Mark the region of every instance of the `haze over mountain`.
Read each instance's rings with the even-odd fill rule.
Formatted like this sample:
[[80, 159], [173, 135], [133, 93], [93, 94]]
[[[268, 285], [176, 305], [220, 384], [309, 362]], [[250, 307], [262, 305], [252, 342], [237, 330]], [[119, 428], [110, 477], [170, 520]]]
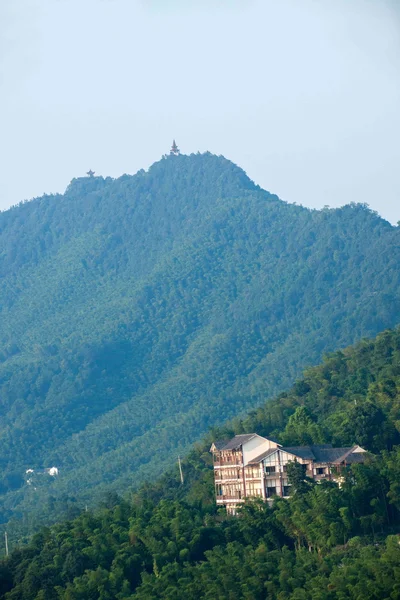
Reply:
[[400, 124], [400, 6], [398, 0], [327, 0], [319, 3], [312, 0], [108, 0], [1, 0], [0, 5], [1, 88], [2, 124], [0, 204], [1, 210], [21, 200], [63, 189], [74, 175], [85, 173], [89, 167], [104, 175], [116, 176], [148, 166], [166, 150], [165, 142], [175, 135], [186, 152], [213, 149], [244, 167], [256, 182], [266, 188], [278, 191], [281, 198], [311, 207], [338, 206], [354, 201], [366, 202], [394, 225], [399, 219], [400, 180], [398, 176]]
[[[224, 158], [208, 154], [164, 157], [147, 171], [118, 178], [86, 177], [72, 180], [64, 195], [44, 196], [0, 214], [0, 361], [0, 449], [2, 520], [21, 516], [24, 510], [51, 496], [52, 503], [69, 494], [92, 502], [108, 489], [122, 491], [160, 472], [210, 427], [259, 404], [294, 381], [304, 366], [318, 362], [323, 354], [394, 325], [400, 320], [400, 231], [361, 204], [317, 211], [286, 204], [253, 183], [240, 168]], [[23, 482], [23, 471], [56, 465], [60, 470], [59, 478], [35, 490]]]

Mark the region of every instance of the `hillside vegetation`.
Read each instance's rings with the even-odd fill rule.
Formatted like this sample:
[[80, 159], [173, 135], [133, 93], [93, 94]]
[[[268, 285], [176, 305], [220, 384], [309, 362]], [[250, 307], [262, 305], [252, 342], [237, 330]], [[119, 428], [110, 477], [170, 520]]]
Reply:
[[[282, 394], [245, 418], [209, 434], [208, 439], [194, 448], [183, 463], [185, 483], [181, 486], [177, 467], [153, 485], [146, 485], [128, 502], [110, 496], [101, 510], [84, 512], [74, 520], [44, 530], [26, 547], [17, 549], [0, 564], [0, 597], [6, 600], [196, 600], [200, 599], [243, 600], [395, 600], [400, 597], [400, 445], [400, 330], [383, 332], [378, 338], [328, 356], [322, 365], [308, 370], [289, 392]], [[211, 459], [208, 449], [212, 439], [252, 430], [267, 436], [278, 432], [280, 441], [288, 444], [330, 442], [342, 445], [360, 443], [375, 455], [365, 464], [353, 464], [342, 487], [328, 481], [319, 484], [299, 478], [293, 481], [292, 495], [288, 500], [277, 498], [272, 507], [258, 501], [246, 503], [240, 517], [228, 517], [214, 504]]]
[[[73, 179], [64, 195], [44, 196], [0, 214], [0, 520], [23, 519], [26, 526], [38, 524], [37, 507], [53, 519], [78, 503], [93, 505], [107, 491], [124, 491], [163, 471], [210, 427], [257, 406], [292, 383], [306, 365], [317, 364], [323, 354], [397, 324], [400, 312], [400, 231], [360, 204], [334, 210], [313, 211], [286, 203], [256, 186], [243, 171], [226, 159], [209, 154], [165, 157], [147, 171], [115, 179], [98, 177]], [[24, 481], [24, 471], [56, 466], [61, 470], [58, 479], [44, 478], [29, 487]]]

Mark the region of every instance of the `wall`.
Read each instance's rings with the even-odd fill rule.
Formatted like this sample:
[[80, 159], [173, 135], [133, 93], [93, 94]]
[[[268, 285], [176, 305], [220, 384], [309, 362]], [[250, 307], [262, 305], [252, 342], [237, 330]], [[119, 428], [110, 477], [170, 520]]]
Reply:
[[257, 435], [257, 436], [244, 444], [243, 445], [243, 449], [244, 463], [245, 465], [253, 459], [264, 452], [272, 448], [276, 448], [278, 445], [277, 443]]

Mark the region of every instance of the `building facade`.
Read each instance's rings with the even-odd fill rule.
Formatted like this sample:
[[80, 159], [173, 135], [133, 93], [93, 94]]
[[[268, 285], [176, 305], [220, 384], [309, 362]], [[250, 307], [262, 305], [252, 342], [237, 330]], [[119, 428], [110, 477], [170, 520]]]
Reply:
[[287, 476], [287, 463], [292, 462], [297, 462], [304, 465], [304, 471], [307, 476], [317, 481], [324, 479], [340, 481], [341, 474], [347, 465], [357, 462], [364, 462], [365, 450], [358, 446], [343, 448], [333, 448], [331, 444], [321, 445], [290, 447], [283, 447], [275, 441], [254, 433], [238, 435], [230, 440], [221, 441], [213, 443], [210, 450], [213, 455], [216, 501], [218, 505], [225, 506], [228, 513], [235, 514], [237, 506], [241, 504], [245, 499], [258, 497], [266, 501], [272, 500], [275, 496], [286, 497], [290, 496], [290, 483]]

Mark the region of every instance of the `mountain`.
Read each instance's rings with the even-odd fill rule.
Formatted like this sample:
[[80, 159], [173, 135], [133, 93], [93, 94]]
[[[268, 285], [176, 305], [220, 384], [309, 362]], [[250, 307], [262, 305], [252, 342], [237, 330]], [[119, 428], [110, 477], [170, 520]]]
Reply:
[[[74, 179], [63, 195], [44, 196], [0, 213], [0, 417], [1, 519], [19, 518], [37, 523], [36, 506], [54, 518], [73, 503], [94, 503], [108, 490], [123, 491], [159, 474], [210, 427], [244, 412], [291, 384], [305, 366], [317, 363], [325, 353], [397, 324], [400, 312], [400, 232], [364, 205], [354, 204], [335, 210], [311, 210], [284, 202], [255, 185], [240, 168], [224, 158], [208, 154], [166, 156], [147, 171], [118, 178], [89, 177]], [[26, 485], [25, 470], [41, 471], [54, 466], [59, 469], [59, 477], [37, 477], [34, 485]]]
[[[199, 598], [229, 600], [359, 600], [395, 599], [399, 597], [400, 530], [400, 330], [382, 332], [376, 339], [363, 341], [356, 346], [329, 355], [320, 366], [307, 370], [304, 377], [288, 390], [250, 414], [208, 434], [207, 439], [195, 446], [183, 462], [185, 482], [181, 485], [177, 466], [154, 484], [144, 486], [129, 502], [110, 497], [100, 511], [84, 511], [76, 519], [42, 530], [24, 547], [15, 548], [9, 558], [0, 562], [0, 598], [7, 600], [83, 600], [100, 598], [106, 600], [195, 600]], [[244, 505], [240, 517], [229, 517], [215, 506], [211, 456], [209, 450], [211, 441], [246, 431], [254, 431], [266, 435], [276, 432], [280, 441], [291, 444], [319, 442], [349, 444], [359, 441], [372, 453], [365, 463], [351, 465], [340, 487], [332, 481], [304, 481], [304, 473], [293, 485], [290, 499], [277, 498], [271, 507], [257, 499]]]

